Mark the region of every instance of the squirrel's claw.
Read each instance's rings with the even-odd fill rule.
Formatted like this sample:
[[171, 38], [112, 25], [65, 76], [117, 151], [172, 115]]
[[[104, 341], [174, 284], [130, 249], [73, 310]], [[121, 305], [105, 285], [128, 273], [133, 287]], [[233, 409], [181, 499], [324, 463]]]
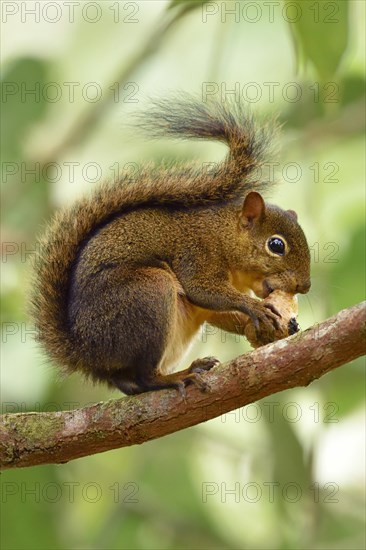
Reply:
[[220, 362], [217, 358], [213, 357], [206, 357], [204, 358], [195, 360], [188, 369], [189, 374], [190, 373], [201, 373], [207, 371], [208, 371], [215, 366], [216, 366], [221, 363]]

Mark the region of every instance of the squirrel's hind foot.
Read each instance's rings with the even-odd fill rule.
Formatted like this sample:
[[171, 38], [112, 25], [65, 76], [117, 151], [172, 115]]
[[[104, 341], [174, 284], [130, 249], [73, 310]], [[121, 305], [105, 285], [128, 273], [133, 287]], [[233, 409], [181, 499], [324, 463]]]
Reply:
[[193, 361], [189, 368], [188, 367], [187, 372], [192, 373], [201, 373], [210, 370], [215, 366], [216, 366], [221, 363], [220, 362], [217, 358], [213, 357], [207, 357], [203, 358], [200, 358]]
[[153, 377], [145, 377], [137, 381], [136, 378], [132, 381], [126, 378], [126, 374], [122, 371], [117, 375], [110, 379], [110, 382], [124, 393], [128, 395], [136, 394], [168, 388], [173, 388], [177, 390], [184, 400], [186, 397], [186, 385], [193, 384], [203, 391], [209, 390], [209, 385], [204, 378], [203, 373], [218, 365], [219, 361], [213, 357], [207, 357], [202, 359], [198, 359], [193, 362], [190, 367], [182, 371], [166, 375], [157, 375]]

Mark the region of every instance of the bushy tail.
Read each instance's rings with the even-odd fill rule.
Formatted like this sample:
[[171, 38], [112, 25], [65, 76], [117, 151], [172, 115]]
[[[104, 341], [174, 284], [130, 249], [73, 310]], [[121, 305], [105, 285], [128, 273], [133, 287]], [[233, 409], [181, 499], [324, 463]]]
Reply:
[[68, 319], [68, 295], [72, 268], [77, 259], [79, 250], [93, 232], [117, 215], [141, 205], [154, 206], [164, 204], [187, 206], [221, 203], [242, 197], [253, 184], [249, 177], [262, 160], [268, 144], [267, 134], [264, 129], [256, 129], [251, 117], [245, 114], [245, 110], [240, 104], [224, 104], [216, 102], [202, 103], [192, 96], [180, 94], [172, 100], [154, 100], [151, 109], [141, 115], [139, 126], [147, 131], [149, 135], [218, 140], [227, 143], [229, 147], [229, 156], [212, 171], [208, 172], [193, 166], [174, 166], [170, 168], [148, 168], [141, 170], [135, 183], [123, 179], [112, 184], [103, 184], [89, 197], [81, 199], [73, 206], [58, 213], [39, 242], [40, 251], [35, 263], [31, 313], [38, 330], [39, 339], [51, 357], [68, 371], [76, 369], [79, 365], [78, 342], [74, 341]]
[[210, 171], [212, 178], [208, 181], [201, 182], [208, 188], [199, 190], [200, 196], [208, 194], [209, 200], [229, 200], [234, 197], [241, 196], [255, 183], [257, 191], [268, 187], [266, 182], [252, 180], [256, 168], [260, 167], [264, 161], [268, 161], [275, 128], [273, 123], [257, 126], [244, 103], [240, 103], [230, 100], [223, 102], [211, 99], [205, 102], [187, 93], [181, 93], [171, 98], [150, 99], [151, 108], [136, 115], [141, 129], [151, 137], [172, 137], [178, 139], [197, 139], [218, 141], [226, 143], [229, 148], [229, 154], [223, 163], [219, 164], [217, 170]]

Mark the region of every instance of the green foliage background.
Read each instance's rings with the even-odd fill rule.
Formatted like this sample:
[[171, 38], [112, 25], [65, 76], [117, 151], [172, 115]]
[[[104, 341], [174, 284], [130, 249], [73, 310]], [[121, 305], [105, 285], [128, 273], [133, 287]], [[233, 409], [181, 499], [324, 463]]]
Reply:
[[[99, 163], [103, 177], [112, 177], [118, 163], [120, 170], [134, 170], [135, 163], [165, 159], [216, 161], [225, 153], [221, 145], [141, 141], [128, 124], [130, 111], [141, 109], [147, 97], [181, 89], [200, 94], [207, 83], [222, 96], [236, 87], [259, 116], [277, 116], [283, 125], [275, 178], [282, 183], [268, 193], [271, 201], [296, 210], [313, 251], [312, 291], [300, 300], [300, 325], [305, 328], [364, 298], [364, 91], [365, 4], [362, 0], [323, 2], [203, 2], [175, 0], [153, 2], [97, 2], [103, 16], [93, 24], [77, 10], [71, 24], [65, 15], [56, 23], [10, 15], [3, 24], [2, 95], [2, 360], [2, 409], [9, 412], [68, 409], [119, 395], [102, 387], [89, 386], [76, 376], [60, 382], [54, 369], [33, 342], [25, 312], [27, 283], [36, 235], [54, 210], [92, 188], [81, 170], [89, 162]], [[2, 475], [2, 548], [11, 550], [80, 548], [169, 549], [225, 548], [290, 549], [356, 549], [365, 547], [365, 422], [365, 373], [362, 359], [331, 373], [307, 388], [288, 391], [194, 428], [140, 446], [89, 457], [58, 466], [46, 466], [7, 472]], [[224, 361], [250, 348], [244, 341], [223, 333], [203, 334], [189, 356], [214, 355]], [[104, 92], [97, 102], [87, 101], [80, 91], [87, 82], [96, 82]], [[56, 102], [42, 96], [50, 82], [57, 82], [63, 94]], [[52, 161], [59, 164], [35, 175], [22, 175], [22, 170]], [[71, 102], [65, 83], [80, 83]], [[37, 96], [22, 93], [25, 87], [41, 90]], [[75, 163], [75, 178], [70, 178], [69, 162]]]

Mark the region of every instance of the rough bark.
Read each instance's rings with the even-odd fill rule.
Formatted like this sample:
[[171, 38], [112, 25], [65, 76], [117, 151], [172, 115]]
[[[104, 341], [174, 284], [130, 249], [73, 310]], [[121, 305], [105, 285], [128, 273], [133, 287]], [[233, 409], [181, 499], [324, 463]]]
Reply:
[[3, 415], [1, 421], [0, 463], [2, 468], [22, 467], [50, 463], [63, 463], [73, 459], [121, 447], [142, 443], [203, 422], [277, 392], [298, 386], [305, 386], [326, 373], [364, 354], [365, 350], [365, 331], [366, 311], [364, 302], [341, 312], [311, 329], [239, 357], [229, 363], [220, 365], [205, 375], [211, 389], [205, 393], [194, 387], [188, 387], [186, 401], [174, 390], [167, 390], [116, 399], [72, 411], [36, 413], [30, 412]]

